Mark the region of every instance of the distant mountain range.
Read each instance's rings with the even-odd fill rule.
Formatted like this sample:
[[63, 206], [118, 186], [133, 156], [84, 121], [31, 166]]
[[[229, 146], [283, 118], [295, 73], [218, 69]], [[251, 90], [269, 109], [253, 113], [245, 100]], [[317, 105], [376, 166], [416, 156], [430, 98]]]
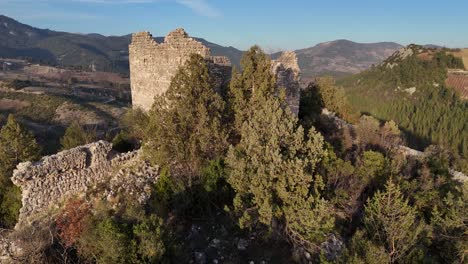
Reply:
[[[332, 75], [338, 77], [358, 73], [380, 63], [389, 56], [402, 47], [400, 44], [389, 42], [372, 43], [366, 44], [353, 42], [348, 40], [337, 40], [318, 44], [313, 47], [297, 50], [296, 51], [298, 58], [299, 65], [302, 71], [303, 80], [319, 75]], [[272, 54], [273, 58], [279, 54]]]
[[[23, 24], [11, 18], [0, 15], [0, 57], [13, 58], [28, 58], [33, 61], [48, 64], [81, 67], [85, 69], [95, 69], [105, 71], [128, 72], [128, 46], [131, 40], [131, 35], [119, 36], [105, 36], [98, 34], [79, 34], [54, 31], [46, 29], [40, 29]], [[211, 49], [213, 55], [223, 55], [229, 57], [234, 64], [239, 64], [243, 52], [232, 47], [224, 47], [207, 41], [203, 39], [196, 38]], [[163, 41], [163, 37], [156, 37], [157, 42]]]
[[[21, 57], [30, 59], [36, 62], [57, 65], [81, 67], [85, 69], [93, 69], [128, 73], [128, 45], [131, 40], [131, 35], [119, 36], [105, 36], [98, 34], [79, 34], [40, 29], [21, 23], [11, 18], [0, 15], [0, 57], [15, 58]], [[303, 73], [303, 79], [307, 80], [319, 75], [327, 75], [342, 76], [357, 73], [381, 62], [402, 46], [396, 43], [387, 42], [363, 44], [345, 40], [337, 40], [319, 44], [313, 47], [297, 50], [299, 65]], [[213, 55], [220, 55], [227, 56], [233, 64], [238, 66], [243, 52], [233, 47], [225, 47], [200, 38], [195, 38], [211, 49]], [[271, 58], [279, 57], [279, 53], [274, 53]], [[162, 41], [164, 37], [156, 37], [156, 41]]]

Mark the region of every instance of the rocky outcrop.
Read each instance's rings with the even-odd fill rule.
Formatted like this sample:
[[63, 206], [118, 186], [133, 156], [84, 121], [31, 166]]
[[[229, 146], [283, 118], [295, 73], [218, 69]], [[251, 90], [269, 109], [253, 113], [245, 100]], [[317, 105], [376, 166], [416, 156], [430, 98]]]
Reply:
[[[45, 157], [37, 162], [27, 162], [19, 164], [14, 172], [12, 179], [13, 183], [22, 189], [22, 206], [17, 226], [26, 224], [37, 215], [47, 211], [52, 207], [57, 206], [63, 201], [70, 197], [84, 195], [90, 188], [94, 188], [98, 184], [111, 182], [112, 177], [118, 176], [126, 181], [128, 186], [117, 190], [112, 189], [116, 184], [112, 185], [106, 184], [107, 190], [112, 193], [129, 191], [133, 186], [139, 191], [145, 187], [144, 183], [156, 180], [158, 172], [157, 168], [153, 168], [139, 159], [139, 152], [135, 151], [122, 154], [113, 151], [110, 143], [103, 141], [93, 143], [64, 151], [54, 155]], [[130, 186], [131, 182], [141, 182]], [[124, 169], [131, 166], [132, 170]]]

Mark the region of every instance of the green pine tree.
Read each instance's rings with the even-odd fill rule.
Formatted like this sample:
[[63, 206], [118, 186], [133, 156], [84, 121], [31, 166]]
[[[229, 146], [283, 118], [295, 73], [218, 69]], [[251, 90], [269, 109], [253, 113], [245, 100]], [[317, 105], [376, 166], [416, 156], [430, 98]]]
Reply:
[[149, 122], [144, 139], [144, 151], [149, 159], [159, 165], [170, 167], [172, 176], [182, 177], [187, 185], [191, 187], [193, 179], [200, 178], [202, 168], [211, 160], [223, 155], [227, 148], [227, 132], [222, 120], [225, 108], [225, 103], [219, 94], [214, 90], [213, 81], [209, 74], [208, 67], [204, 59], [200, 56], [194, 54], [176, 74], [173, 78], [170, 86], [166, 93], [160, 96], [156, 96], [154, 104], [149, 114]]
[[403, 196], [398, 186], [390, 180], [387, 182], [385, 192], [378, 191], [372, 199], [368, 201], [365, 207], [364, 224], [369, 236], [376, 244], [384, 247], [387, 253], [391, 263], [399, 262], [413, 250], [416, 243], [417, 243], [423, 227], [419, 222], [416, 216], [417, 214], [416, 209], [409, 205], [407, 200]]
[[285, 109], [279, 98], [271, 95], [263, 99], [263, 103], [256, 106], [256, 110], [250, 119], [243, 123], [241, 134], [241, 140], [239, 144], [229, 150], [226, 161], [230, 171], [228, 181], [236, 193], [234, 201], [234, 209], [240, 216], [239, 223], [242, 228], [252, 228], [258, 224], [262, 224], [276, 231], [285, 230], [288, 238], [295, 243], [308, 246], [309, 250], [317, 250], [317, 246], [333, 228], [333, 219], [330, 215], [328, 205], [319, 195], [323, 185], [319, 176], [314, 177], [315, 167], [324, 154], [323, 143], [323, 137], [312, 128], [309, 133], [309, 139], [305, 140], [304, 129], [298, 125], [298, 120], [290, 111]]
[[254, 94], [271, 94], [275, 92], [275, 85], [276, 81], [274, 76], [271, 71], [271, 59], [257, 46], [253, 46], [246, 52], [244, 54], [241, 60], [241, 64], [242, 72], [233, 71], [230, 87], [231, 107], [234, 114], [234, 127], [239, 134], [243, 123], [248, 120], [253, 110], [252, 108], [257, 106], [258, 104], [254, 103], [255, 98]]
[[1, 183], [3, 185], [7, 183], [11, 174], [18, 163], [25, 161], [39, 159], [41, 150], [39, 146], [36, 142], [34, 136], [21, 125], [18, 123], [13, 115], [9, 115], [7, 122], [0, 131], [0, 172], [2, 176]]
[[20, 195], [20, 190], [10, 181], [14, 168], [21, 162], [39, 159], [41, 150], [40, 146], [37, 144], [33, 135], [17, 122], [13, 115], [9, 115], [7, 122], [0, 131], [0, 226], [10, 227], [14, 225], [18, 216], [19, 210], [21, 206]]
[[432, 212], [431, 224], [433, 228], [434, 238], [434, 244], [438, 251], [438, 253], [446, 262], [455, 263], [465, 263], [467, 258], [468, 234], [468, 227], [467, 223], [468, 215], [468, 184], [466, 183], [459, 187], [462, 193], [459, 197], [455, 197], [452, 193], [448, 193], [447, 197], [443, 198], [443, 204], [440, 208], [436, 206]]
[[78, 146], [85, 145], [92, 142], [96, 140], [96, 133], [93, 131], [87, 131], [77, 122], [72, 122], [71, 124], [66, 130], [64, 135], [60, 140], [62, 146], [62, 150], [70, 149]]

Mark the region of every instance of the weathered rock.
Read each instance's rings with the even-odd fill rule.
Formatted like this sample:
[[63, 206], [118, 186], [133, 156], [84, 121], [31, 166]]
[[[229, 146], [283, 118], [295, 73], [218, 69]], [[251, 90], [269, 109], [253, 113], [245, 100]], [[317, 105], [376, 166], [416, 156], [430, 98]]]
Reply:
[[194, 252], [195, 262], [198, 264], [205, 264], [207, 262], [206, 259], [206, 254], [202, 252]]
[[215, 239], [217, 238], [213, 239], [209, 245], [211, 247], [216, 248], [220, 248], [221, 242], [221, 240], [219, 239]]
[[237, 246], [238, 250], [246, 250], [249, 244], [247, 240], [243, 239], [239, 239], [237, 243]]
[[[328, 240], [322, 243], [321, 246], [322, 251], [327, 259], [327, 260], [332, 261], [337, 259], [341, 254], [344, 249], [344, 245], [343, 241], [333, 234], [331, 234], [328, 239]], [[310, 260], [310, 255], [309, 253], [309, 258], [306, 259]]]

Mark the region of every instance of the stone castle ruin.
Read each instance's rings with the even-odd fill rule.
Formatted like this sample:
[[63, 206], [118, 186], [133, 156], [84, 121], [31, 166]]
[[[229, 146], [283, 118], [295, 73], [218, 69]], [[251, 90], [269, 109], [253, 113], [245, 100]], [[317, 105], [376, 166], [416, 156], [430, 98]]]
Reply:
[[[151, 108], [155, 96], [163, 94], [168, 90], [172, 79], [178, 70], [189, 58], [192, 53], [201, 55], [208, 62], [210, 73], [215, 77], [217, 88], [221, 87], [229, 82], [231, 75], [231, 63], [227, 57], [219, 56], [211, 56], [210, 49], [198, 41], [190, 37], [184, 30], [180, 28], [169, 33], [165, 38], [163, 43], [157, 43], [149, 32], [142, 32], [133, 34], [131, 43], [129, 47], [130, 75], [133, 107], [147, 111]], [[285, 52], [279, 59], [272, 61], [272, 71], [277, 77], [278, 86], [286, 89], [287, 100], [293, 113], [298, 114], [300, 91], [299, 80], [300, 72], [295, 52]]]
[[[18, 224], [26, 223], [37, 215], [47, 210], [68, 198], [85, 194], [93, 187], [104, 182], [109, 192], [132, 190], [142, 195], [136, 199], [143, 200], [145, 183], [155, 180], [158, 174], [157, 169], [150, 166], [139, 157], [139, 150], [123, 154], [113, 151], [111, 143], [101, 141], [61, 152], [57, 154], [45, 157], [37, 162], [27, 162], [19, 164], [12, 178], [13, 183], [22, 189], [22, 206]], [[166, 35], [164, 43], [158, 44], [148, 32], [134, 34], [130, 49], [130, 54], [132, 97], [134, 107], [139, 107], [146, 111], [150, 109], [153, 103], [154, 96], [162, 94], [168, 89], [172, 78], [180, 67], [189, 57], [193, 53], [199, 54], [206, 58], [211, 72], [217, 80], [216, 84], [220, 86], [227, 83], [230, 79], [231, 66], [229, 60], [225, 57], [211, 57], [209, 48], [189, 37], [183, 29], [178, 29]], [[285, 52], [281, 57], [273, 61], [271, 71], [276, 75], [278, 87], [286, 89], [286, 99], [293, 113], [298, 114], [300, 93], [299, 78], [300, 72], [295, 52]], [[126, 184], [114, 181], [116, 179], [126, 179]], [[133, 171], [121, 169], [132, 165]]]
[[140, 108], [146, 111], [151, 108], [155, 96], [165, 93], [169, 88], [172, 78], [180, 67], [188, 60], [191, 54], [198, 54], [205, 58], [209, 64], [210, 71], [216, 75], [220, 81], [216, 83], [222, 84], [229, 79], [229, 75], [231, 68], [231, 63], [227, 57], [215, 56], [211, 56], [210, 49], [205, 46], [201, 43], [188, 36], [184, 29], [176, 29], [168, 34], [165, 38], [163, 43], [157, 43], [149, 32], [142, 32], [133, 34], [131, 43], [129, 47], [130, 73], [132, 97], [132, 103], [134, 108]]
[[[13, 183], [22, 189], [22, 206], [20, 213], [18, 225], [27, 224], [69, 198], [83, 195], [99, 185], [105, 185], [101, 195], [110, 200], [117, 193], [136, 194], [138, 202], [143, 202], [146, 198], [145, 193], [149, 184], [157, 180], [158, 176], [158, 169], [149, 165], [140, 156], [140, 150], [122, 154], [113, 151], [111, 143], [101, 141], [63, 151], [57, 154], [45, 157], [37, 162], [25, 162], [18, 165], [12, 178]], [[157, 43], [148, 32], [134, 34], [130, 48], [130, 56], [132, 99], [134, 106], [147, 111], [151, 108], [155, 96], [163, 94], [169, 87], [172, 78], [182, 64], [186, 62], [190, 55], [194, 53], [199, 54], [207, 60], [211, 74], [215, 77], [216, 83], [220, 87], [230, 81], [231, 65], [227, 57], [215, 57], [210, 55], [210, 50], [201, 43], [189, 37], [183, 29], [178, 29], [166, 35], [164, 43]], [[271, 71], [276, 75], [278, 87], [285, 88], [288, 103], [293, 113], [298, 114], [300, 93], [299, 78], [300, 72], [297, 62], [297, 58], [295, 52], [285, 52], [280, 58], [272, 62]]]

